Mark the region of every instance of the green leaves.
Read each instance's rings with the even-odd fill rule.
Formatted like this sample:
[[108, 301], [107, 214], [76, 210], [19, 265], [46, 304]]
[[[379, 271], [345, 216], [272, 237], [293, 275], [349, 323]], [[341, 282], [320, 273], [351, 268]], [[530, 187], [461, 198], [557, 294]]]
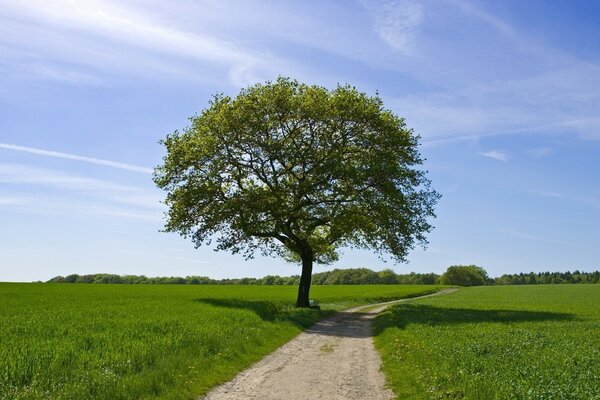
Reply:
[[332, 90], [302, 84], [286, 78], [243, 89], [235, 99], [216, 94], [208, 108], [191, 118], [191, 125], [181, 133], [175, 132], [163, 141], [167, 151], [163, 165], [156, 168], [154, 179], [157, 185], [167, 191], [168, 217], [166, 229], [192, 238], [198, 246], [215, 238], [218, 250], [243, 251], [249, 258], [258, 248], [265, 254], [276, 254], [289, 259], [311, 253], [314, 260], [328, 263], [337, 258], [336, 248], [343, 245], [371, 248], [381, 253], [388, 252], [400, 261], [415, 244], [426, 244], [424, 234], [432, 228], [427, 219], [434, 216], [433, 207], [439, 197], [419, 167], [422, 162], [417, 149], [418, 138], [406, 127], [403, 120], [384, 108], [380, 97], [370, 97], [349, 86], [340, 86]]
[[474, 265], [467, 265], [463, 266], [459, 265], [460, 266], [450, 266], [440, 279], [440, 283], [446, 285], [474, 286], [478, 286], [488, 284], [489, 278], [487, 272], [481, 267]]

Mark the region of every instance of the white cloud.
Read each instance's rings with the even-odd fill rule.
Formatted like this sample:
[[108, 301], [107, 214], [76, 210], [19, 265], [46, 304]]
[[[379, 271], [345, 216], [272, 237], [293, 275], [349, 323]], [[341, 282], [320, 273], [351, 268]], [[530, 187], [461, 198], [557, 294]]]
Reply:
[[[552, 133], [574, 135], [587, 139], [600, 139], [600, 120], [597, 116], [597, 104], [600, 104], [600, 80], [590, 79], [584, 82], [578, 79], [570, 80], [569, 84], [564, 82], [569, 78], [559, 78], [562, 74], [551, 74], [542, 85], [538, 78], [505, 81], [501, 83], [485, 84], [453, 91], [413, 95], [390, 99], [389, 103], [394, 111], [406, 118], [408, 124], [424, 137], [430, 144], [495, 136], [531, 133]], [[580, 70], [573, 69], [573, 76], [590, 73], [588, 69]], [[558, 84], [550, 76], [554, 76], [562, 83]]]
[[550, 243], [557, 244], [574, 247], [582, 247], [582, 246], [572, 243], [548, 238], [530, 234], [518, 231], [503, 229], [499, 229], [498, 232], [504, 233], [517, 238], [523, 239]]
[[246, 62], [248, 63], [238, 64], [229, 69], [228, 77], [231, 84], [238, 87], [242, 87], [265, 81], [266, 80], [273, 77], [271, 73], [264, 68], [264, 66], [257, 62]]
[[94, 86], [103, 86], [107, 83], [99, 77], [93, 74], [82, 71], [77, 71], [64, 66], [49, 64], [35, 64], [31, 65], [22, 61], [18, 61], [12, 64], [14, 68], [13, 75], [23, 79], [31, 79], [31, 77], [36, 77], [40, 79], [58, 81], [67, 83], [93, 85]]
[[150, 174], [154, 171], [151, 168], [134, 165], [108, 160], [60, 152], [35, 148], [4, 143], [0, 143], [0, 149], [4, 149], [50, 157], [80, 161], [98, 165], [106, 166], [114, 168]]
[[[502, 134], [506, 131], [522, 130], [524, 125], [530, 127], [536, 123], [531, 116], [522, 111], [514, 111], [506, 106], [486, 104], [475, 96], [470, 96], [457, 91], [450, 94], [441, 92], [437, 93], [414, 95], [391, 99], [389, 103], [394, 111], [406, 118], [407, 123], [426, 138], [426, 142], [472, 139], [478, 137]], [[512, 115], [511, 119], [507, 122], [506, 115]]]
[[504, 162], [509, 162], [507, 161], [511, 158], [507, 152], [500, 150], [490, 150], [490, 151], [479, 153], [480, 155]]
[[[418, 36], [419, 53], [412, 57], [406, 57], [396, 63], [397, 69], [421, 83], [424, 87], [389, 99], [393, 109], [406, 119], [408, 124], [429, 141], [444, 143], [448, 140], [463, 140], [489, 136], [532, 133], [574, 135], [587, 139], [600, 139], [600, 121], [598, 117], [600, 100], [600, 64], [589, 61], [552, 47], [548, 43], [537, 40], [524, 29], [518, 30], [505, 21], [468, 1], [448, 0], [442, 2], [427, 3], [427, 27]], [[441, 34], [442, 30], [448, 32], [448, 39]], [[468, 32], [478, 32], [474, 36]]]
[[9, 197], [4, 197], [0, 196], [0, 206], [13, 205], [21, 204], [25, 201], [21, 198]]
[[526, 191], [531, 194], [532, 194], [545, 197], [557, 198], [561, 198], [566, 197], [562, 194], [557, 192], [551, 191], [543, 191], [531, 190]]
[[[326, 77], [330, 84], [345, 79], [343, 69], [310, 66], [314, 59], [309, 56], [295, 59], [294, 46], [309, 47], [398, 73], [399, 82], [427, 88], [402, 90], [406, 95], [389, 99], [393, 109], [430, 142], [445, 143], [447, 139], [460, 140], [504, 134], [551, 131], [594, 139], [600, 139], [600, 120], [597, 106], [600, 102], [600, 65], [582, 61], [537, 42], [505, 21], [470, 2], [449, 0], [429, 3], [413, 0], [382, 0], [361, 2], [373, 21], [371, 28], [364, 14], [352, 7], [323, 3], [317, 16], [311, 5], [231, 2], [179, 2], [166, 4], [156, 1], [139, 2], [134, 0], [73, 1], [63, 0], [16, 2], [0, 0], [6, 20], [0, 23], [0, 69], [3, 60], [15, 66], [12, 73], [90, 84], [108, 84], [110, 77], [103, 76], [104, 69], [131, 72], [157, 80], [176, 75], [189, 81], [203, 79], [241, 86], [272, 78], [279, 74], [291, 74], [308, 81]], [[475, 40], [462, 26], [473, 22], [482, 38]], [[374, 85], [370, 77], [361, 77], [356, 86]], [[494, 55], [503, 54], [501, 68]], [[450, 39], [438, 34], [448, 30]], [[376, 35], [365, 34], [370, 27]], [[280, 56], [289, 53], [290, 60]], [[389, 92], [399, 89], [391, 86]]]
[[158, 222], [162, 221], [162, 214], [155, 212], [144, 212], [105, 207], [87, 207], [79, 207], [80, 212], [84, 214], [96, 216], [103, 216], [125, 218]]
[[449, 3], [460, 9], [463, 12], [468, 15], [478, 19], [500, 32], [510, 37], [516, 36], [516, 30], [511, 26], [501, 19], [489, 13], [467, 0], [445, 0]]
[[121, 206], [113, 204], [102, 203], [102, 199], [89, 199], [81, 200], [67, 196], [23, 195], [16, 199], [10, 199], [5, 204], [0, 197], [0, 206], [3, 212], [8, 212], [38, 215], [58, 215], [73, 216], [96, 217], [108, 217], [132, 219], [142, 221], [150, 221], [158, 223], [162, 222], [162, 213], [156, 210], [145, 210], [138, 207], [134, 210], [125, 208]]
[[[100, 79], [90, 74], [90, 69], [136, 68], [138, 72], [156, 68], [169, 73], [199, 74], [197, 61], [213, 63], [215, 68], [227, 68], [233, 70], [248, 69], [267, 70], [270, 76], [273, 70], [283, 65], [280, 60], [267, 53], [250, 49], [230, 41], [217, 38], [198, 29], [194, 30], [181, 29], [177, 23], [161, 14], [155, 5], [130, 1], [89, 0], [85, 1], [55, 0], [35, 0], [24, 2], [10, 2], [0, 0], [4, 14], [8, 16], [6, 27], [0, 29], [4, 39], [0, 39], [0, 44], [12, 50], [12, 55], [8, 58], [0, 56], [0, 61], [11, 62], [15, 68], [24, 58], [33, 72], [38, 71], [38, 77], [50, 79], [73, 80], [96, 82]], [[61, 70], [55, 71], [57, 61], [64, 64], [69, 62], [86, 66], [86, 72], [79, 71], [77, 65], [69, 65], [70, 70], [63, 66]], [[237, 85], [250, 82], [237, 80]], [[186, 65], [185, 60], [190, 61], [195, 65]]]
[[374, 20], [373, 25], [374, 30], [384, 42], [394, 49], [403, 53], [408, 53], [411, 51], [417, 28], [423, 23], [424, 19], [423, 7], [420, 3], [410, 0], [388, 0], [372, 1], [367, 0], [362, 3], [367, 9]]
[[[165, 208], [161, 203], [162, 197], [157, 190], [150, 190], [132, 186], [123, 185], [108, 181], [74, 175], [69, 173], [17, 164], [6, 164], [0, 163], [0, 182], [23, 187], [32, 186], [37, 187], [42, 186], [48, 190], [59, 189], [60, 196], [54, 195], [58, 204], [62, 201], [66, 204], [72, 203], [77, 200], [83, 203], [97, 204], [101, 212], [108, 213], [108, 211], [102, 211], [102, 206], [110, 210], [116, 204], [123, 206], [135, 206], [136, 211], [143, 210], [157, 214]], [[128, 210], [121, 210], [117, 213], [126, 214]]]

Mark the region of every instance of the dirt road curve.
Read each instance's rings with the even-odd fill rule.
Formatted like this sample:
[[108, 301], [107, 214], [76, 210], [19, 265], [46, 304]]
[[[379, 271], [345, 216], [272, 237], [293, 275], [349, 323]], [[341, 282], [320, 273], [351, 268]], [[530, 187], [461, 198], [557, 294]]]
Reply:
[[[248, 369], [242, 372], [231, 381], [212, 390], [202, 399], [209, 400], [223, 399], [232, 400], [258, 399], [263, 400], [311, 400], [315, 399], [338, 400], [368, 399], [373, 400], [393, 399], [393, 393], [386, 388], [385, 379], [380, 370], [381, 360], [373, 345], [371, 323], [375, 315], [390, 305], [412, 299], [405, 299], [381, 304], [358, 307], [344, 311], [318, 323]], [[433, 295], [449, 293], [457, 289], [447, 289]]]

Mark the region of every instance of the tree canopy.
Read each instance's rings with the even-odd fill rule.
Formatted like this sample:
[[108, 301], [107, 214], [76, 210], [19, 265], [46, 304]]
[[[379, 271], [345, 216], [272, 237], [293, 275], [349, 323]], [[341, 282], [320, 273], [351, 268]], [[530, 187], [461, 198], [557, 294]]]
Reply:
[[440, 278], [440, 284], [447, 285], [472, 286], [479, 286], [491, 283], [487, 273], [484, 268], [474, 265], [468, 265], [464, 266], [450, 266], [444, 274]]
[[404, 120], [385, 108], [379, 96], [371, 97], [348, 85], [329, 90], [319, 86], [309, 86], [287, 78], [280, 78], [275, 81], [244, 88], [235, 98], [221, 94], [215, 95], [208, 107], [191, 119], [191, 124], [185, 130], [168, 135], [163, 142], [167, 152], [163, 164], [156, 168], [154, 178], [157, 186], [167, 191], [166, 203], [169, 207], [165, 229], [190, 238], [198, 246], [215, 241], [217, 250], [225, 250], [251, 257], [257, 250], [266, 255], [277, 255], [289, 260], [303, 261], [297, 306], [307, 306], [313, 262], [329, 263], [338, 259], [338, 249], [343, 246], [371, 249], [380, 254], [390, 254], [396, 261], [404, 261], [408, 251], [418, 244], [426, 245], [426, 235], [432, 228], [428, 219], [434, 216], [434, 206], [439, 197], [420, 168], [422, 160], [418, 151], [418, 136], [406, 127]]

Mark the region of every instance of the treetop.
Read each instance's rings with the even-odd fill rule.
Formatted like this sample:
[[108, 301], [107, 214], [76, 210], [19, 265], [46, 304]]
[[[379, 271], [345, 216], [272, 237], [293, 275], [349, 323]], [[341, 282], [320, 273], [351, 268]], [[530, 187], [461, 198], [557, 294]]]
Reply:
[[347, 85], [331, 89], [303, 84], [281, 76], [275, 81], [244, 88], [235, 98], [221, 94], [215, 95], [208, 107], [192, 118], [190, 127], [167, 136], [163, 142], [167, 151], [163, 165], [156, 168], [154, 178], [157, 185], [168, 192], [166, 202], [169, 208], [165, 230], [178, 232], [194, 241], [197, 246], [215, 239], [219, 250], [242, 251], [249, 258], [256, 250], [293, 259], [310, 256], [313, 260], [326, 263], [335, 260], [339, 246], [370, 248], [381, 254], [388, 253], [400, 262], [415, 244], [426, 244], [425, 234], [432, 229], [427, 219], [434, 216], [433, 207], [439, 197], [420, 168], [422, 162], [418, 150], [419, 137], [406, 127], [404, 120], [385, 108], [379, 96], [369, 96]]

